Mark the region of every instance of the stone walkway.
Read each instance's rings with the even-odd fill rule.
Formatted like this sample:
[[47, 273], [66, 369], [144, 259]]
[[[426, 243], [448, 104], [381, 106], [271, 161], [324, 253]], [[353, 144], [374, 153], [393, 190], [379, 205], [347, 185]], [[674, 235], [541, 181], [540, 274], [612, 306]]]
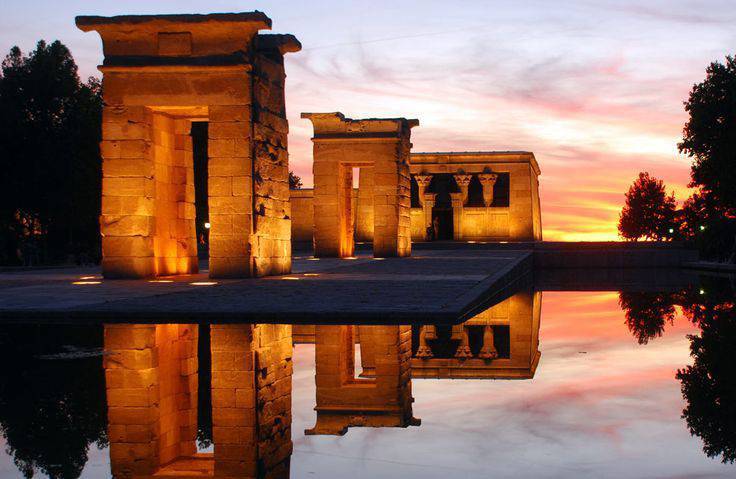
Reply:
[[244, 280], [210, 280], [205, 273], [148, 280], [103, 280], [96, 269], [61, 269], [0, 274], [0, 322], [46, 321], [51, 322], [182, 322], [215, 321], [223, 322], [362, 323], [458, 322], [486, 307], [489, 300], [531, 275], [531, 254], [527, 251], [434, 251], [417, 251], [411, 258], [374, 259], [368, 256], [360, 256], [355, 259], [317, 259], [307, 256], [295, 256], [292, 275]]

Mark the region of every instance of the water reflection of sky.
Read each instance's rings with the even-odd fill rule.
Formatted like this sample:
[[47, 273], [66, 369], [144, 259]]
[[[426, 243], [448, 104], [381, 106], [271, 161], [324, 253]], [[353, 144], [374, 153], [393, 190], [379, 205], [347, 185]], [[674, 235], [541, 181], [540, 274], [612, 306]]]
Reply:
[[422, 419], [421, 427], [404, 429], [350, 429], [345, 437], [314, 436], [305, 438], [302, 430], [314, 424], [313, 346], [301, 345], [295, 349], [294, 406], [292, 477], [425, 477], [734, 477], [736, 468], [705, 457], [700, 440], [691, 436], [680, 416], [684, 404], [675, 372], [690, 362], [688, 333], [697, 331], [681, 314], [661, 337], [641, 346], [626, 328], [617, 293], [544, 293], [540, 339], [541, 360], [534, 379], [525, 381], [413, 380], [414, 415]]
[[[346, 436], [304, 436], [303, 430], [315, 424], [314, 345], [297, 345], [294, 354], [293, 401], [293, 426], [294, 454], [291, 461], [291, 478], [332, 477], [371, 478], [526, 477], [735, 477], [736, 467], [705, 457], [700, 439], [691, 436], [681, 415], [684, 404], [675, 372], [690, 362], [688, 334], [698, 331], [679, 311], [673, 325], [667, 325], [663, 335], [641, 346], [627, 328], [616, 293], [544, 293], [540, 334], [541, 360], [534, 379], [513, 381], [473, 380], [413, 380], [414, 416], [422, 419], [421, 427], [399, 428], [351, 428]], [[91, 446], [82, 478], [110, 477], [109, 451]], [[22, 478], [10, 455], [0, 453], [0, 478]]]

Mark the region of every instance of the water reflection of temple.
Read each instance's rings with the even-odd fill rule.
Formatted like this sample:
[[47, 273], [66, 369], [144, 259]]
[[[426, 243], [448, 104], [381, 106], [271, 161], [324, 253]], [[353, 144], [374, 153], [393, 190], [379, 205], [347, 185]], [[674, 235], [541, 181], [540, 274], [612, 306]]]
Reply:
[[[202, 351], [198, 325], [175, 324], [106, 325], [104, 331], [105, 371], [111, 468], [114, 477], [136, 479], [172, 476], [189, 478], [212, 477], [249, 478], [288, 478], [292, 443], [291, 438], [292, 350], [292, 327], [288, 325], [210, 325], [208, 347]], [[344, 434], [348, 427], [403, 427], [420, 424], [412, 415], [411, 368], [411, 328], [407, 326], [379, 326], [361, 327], [364, 340], [373, 344], [373, 378], [356, 378], [353, 326], [316, 326], [315, 330], [316, 400], [317, 423], [307, 434]], [[212, 452], [199, 452], [196, 441], [202, 418], [199, 387], [210, 388]], [[207, 375], [200, 374], [200, 368], [206, 368]], [[204, 361], [204, 350], [210, 354]]]
[[[461, 324], [455, 325], [411, 325], [412, 342], [411, 375], [415, 378], [469, 378], [526, 379], [534, 376], [541, 354], [539, 350], [539, 334], [542, 292], [527, 292], [517, 293]], [[371, 326], [357, 327], [361, 347], [362, 377], [369, 378], [375, 376], [375, 342], [365, 335]], [[315, 341], [314, 326], [294, 325], [294, 342], [311, 343]]]
[[291, 408], [292, 348], [291, 327], [287, 325], [213, 325], [210, 331], [211, 353], [212, 453], [197, 452], [198, 325], [105, 325], [105, 370], [108, 411], [111, 470], [115, 478], [178, 477], [261, 477], [288, 478], [291, 452]]
[[323, 434], [343, 435], [349, 427], [404, 427], [421, 424], [412, 414], [411, 369], [411, 329], [407, 326], [360, 326], [360, 332], [363, 342], [372, 344], [372, 378], [357, 378], [355, 364], [355, 341], [354, 334], [357, 326], [343, 325], [339, 326], [319, 325], [315, 327], [316, 383], [316, 403], [317, 421], [313, 428], [304, 432], [308, 435]]

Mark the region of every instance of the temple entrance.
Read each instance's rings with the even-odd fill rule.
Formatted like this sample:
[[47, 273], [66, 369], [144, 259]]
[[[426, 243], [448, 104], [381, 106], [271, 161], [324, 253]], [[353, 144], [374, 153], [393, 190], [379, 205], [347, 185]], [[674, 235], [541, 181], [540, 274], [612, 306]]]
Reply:
[[452, 201], [450, 194], [459, 190], [452, 175], [445, 174], [434, 175], [428, 189], [431, 193], [436, 193], [435, 205], [432, 209], [432, 224], [434, 228], [435, 219], [439, 223], [437, 228], [435, 240], [442, 240], [446, 241], [454, 239], [454, 231]]
[[433, 222], [437, 219], [439, 223], [438, 231], [436, 231], [437, 237], [434, 239], [445, 241], [454, 239], [453, 216], [453, 211], [451, 207], [436, 207], [432, 209], [432, 214]]

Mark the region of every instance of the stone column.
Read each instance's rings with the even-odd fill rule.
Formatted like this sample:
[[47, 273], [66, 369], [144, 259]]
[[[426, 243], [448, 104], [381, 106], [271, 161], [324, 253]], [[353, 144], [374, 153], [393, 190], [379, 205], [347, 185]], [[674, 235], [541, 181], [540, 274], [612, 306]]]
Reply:
[[428, 326], [422, 325], [419, 332], [419, 346], [416, 353], [415, 357], [423, 359], [428, 359], [433, 357], [433, 354], [427, 343], [427, 332]]
[[469, 346], [469, 340], [467, 328], [463, 325], [459, 325], [457, 332], [453, 326], [453, 336], [459, 337], [460, 341], [457, 349], [455, 353], [455, 357], [459, 359], [463, 359], [472, 358], [472, 353]]
[[424, 226], [425, 232], [427, 228], [432, 227], [432, 211], [435, 205], [437, 195], [434, 193], [425, 193], [422, 201], [424, 218]]
[[493, 195], [494, 186], [499, 175], [490, 173], [478, 174], [479, 180], [482, 186], [484, 203], [486, 207], [491, 206], [493, 202]]
[[495, 347], [494, 342], [494, 336], [493, 327], [490, 325], [484, 325], [483, 344], [478, 356], [479, 358], [489, 360], [494, 359], [498, 357], [498, 353]]
[[473, 176], [469, 174], [455, 174], [453, 176], [462, 193], [462, 204], [466, 205], [468, 201], [469, 187], [470, 182]]
[[463, 205], [464, 207], [463, 193], [450, 193], [452, 207], [453, 209], [453, 232], [454, 240], [458, 241], [462, 239], [463, 235], [462, 234]]
[[426, 191], [430, 184], [432, 179], [432, 175], [419, 174], [421, 175], [413, 175], [416, 181], [418, 186], [418, 197], [421, 205], [423, 206]]

